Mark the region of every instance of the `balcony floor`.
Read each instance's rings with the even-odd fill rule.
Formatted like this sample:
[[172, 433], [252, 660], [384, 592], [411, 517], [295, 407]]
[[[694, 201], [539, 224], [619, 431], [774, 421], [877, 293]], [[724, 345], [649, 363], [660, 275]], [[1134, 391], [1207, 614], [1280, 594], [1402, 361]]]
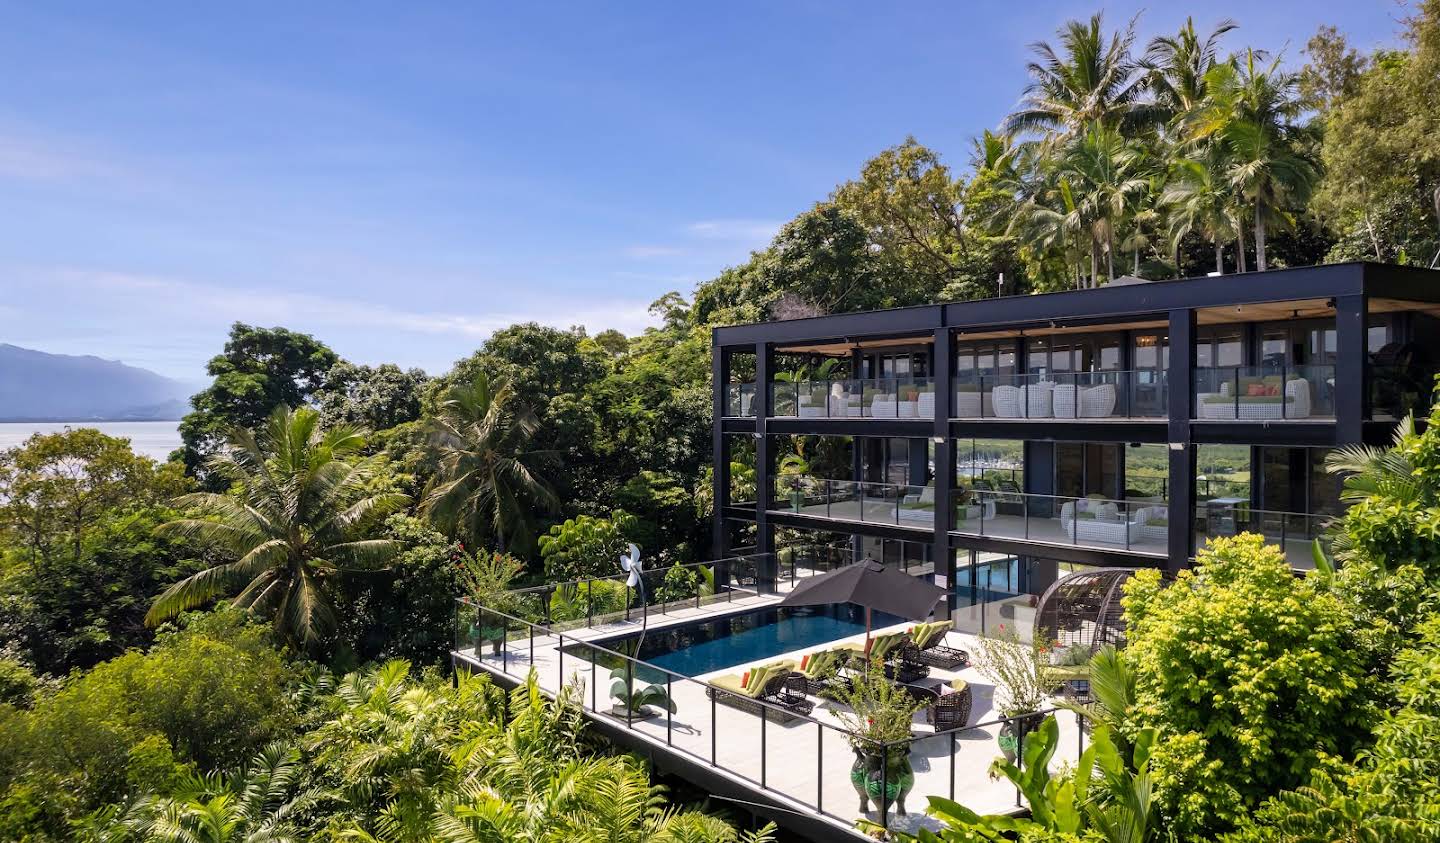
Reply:
[[[765, 767], [763, 792], [799, 811], [814, 815], [818, 798], [824, 819], [860, 840], [853, 823], [862, 817], [849, 774], [854, 756], [841, 733], [803, 720], [781, 726], [773, 718], [763, 725]], [[1016, 790], [1007, 783], [990, 780], [987, 768], [998, 753], [998, 725], [936, 734], [922, 713], [916, 714], [911, 758], [916, 784], [907, 798], [908, 816], [890, 815], [890, 827], [915, 833], [920, 827], [938, 828], [938, 822], [924, 816], [928, 794], [949, 797], [982, 814], [1016, 811]], [[675, 753], [707, 765], [713, 763], [718, 771], [753, 791], [762, 791], [761, 717], [726, 705], [712, 705], [701, 681], [675, 679], [670, 689], [677, 708], [668, 732], [666, 715], [632, 723], [632, 731], [661, 752]], [[469, 648], [454, 653], [459, 660], [490, 673], [521, 680], [532, 667], [544, 692], [554, 695], [564, 681], [579, 684], [588, 716], [608, 719], [609, 671], [575, 654], [564, 654], [562, 675], [560, 639], [548, 635], [531, 642], [524, 638], [509, 644], [503, 657]], [[778, 595], [751, 596], [732, 602], [683, 609], [649, 619], [651, 629], [763, 607], [779, 601]], [[973, 693], [972, 724], [995, 720], [994, 688], [971, 667], [956, 673], [932, 668], [930, 676], [947, 681], [958, 676], [968, 681]], [[1075, 716], [1060, 712], [1061, 741], [1053, 764], [1057, 769], [1078, 759], [1079, 738]], [[637, 620], [575, 630], [564, 635], [565, 645], [635, 632], [641, 624]], [[838, 727], [833, 702], [812, 697], [815, 720]], [[974, 637], [953, 631], [945, 643], [975, 653]], [[848, 640], [864, 641], [861, 634], [814, 647], [764, 659], [793, 658]], [[873, 801], [866, 818], [879, 822]], [[740, 674], [748, 665], [739, 665], [722, 672]], [[909, 624], [874, 631], [878, 633], [904, 630]], [[782, 594], [789, 589], [788, 581], [779, 585]], [[624, 718], [609, 721], [624, 726]]]

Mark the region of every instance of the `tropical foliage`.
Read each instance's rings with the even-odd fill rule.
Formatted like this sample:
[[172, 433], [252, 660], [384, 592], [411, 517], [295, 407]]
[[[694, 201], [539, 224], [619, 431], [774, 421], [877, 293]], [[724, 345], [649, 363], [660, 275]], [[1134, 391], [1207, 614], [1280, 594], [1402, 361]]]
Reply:
[[294, 410], [277, 406], [258, 435], [244, 429], [231, 431], [228, 446], [210, 458], [209, 471], [239, 486], [241, 495], [197, 493], [177, 498], [176, 505], [195, 514], [162, 525], [162, 533], [222, 547], [234, 560], [204, 570], [174, 584], [156, 599], [145, 621], [154, 624], [228, 594], [239, 585], [235, 605], [269, 618], [285, 640], [312, 651], [328, 642], [338, 622], [327, 580], [376, 567], [391, 559], [398, 548], [390, 539], [367, 537], [367, 529], [408, 501], [403, 494], [370, 489], [377, 468], [374, 459], [346, 460], [364, 447], [363, 433], [346, 425], [322, 429], [317, 411], [306, 408]]

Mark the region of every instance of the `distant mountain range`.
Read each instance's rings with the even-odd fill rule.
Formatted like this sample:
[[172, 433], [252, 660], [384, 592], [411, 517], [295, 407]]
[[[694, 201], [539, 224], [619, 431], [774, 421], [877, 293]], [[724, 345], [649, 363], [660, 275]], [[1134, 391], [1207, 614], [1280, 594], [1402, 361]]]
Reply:
[[97, 357], [52, 354], [0, 343], [0, 422], [63, 421], [142, 421], [179, 419], [189, 410], [188, 399], [194, 388], [144, 369]]

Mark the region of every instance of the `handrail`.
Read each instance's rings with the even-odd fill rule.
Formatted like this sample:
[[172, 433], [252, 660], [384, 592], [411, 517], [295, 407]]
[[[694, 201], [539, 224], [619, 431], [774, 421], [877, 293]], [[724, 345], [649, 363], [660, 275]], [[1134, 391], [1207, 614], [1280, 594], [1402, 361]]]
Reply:
[[[816, 758], [817, 770], [823, 772], [824, 737], [827, 731], [841, 736], [852, 748], [859, 742], [872, 754], [880, 753], [882, 774], [880, 807], [882, 826], [889, 828], [891, 800], [887, 799], [890, 752], [902, 750], [909, 754], [916, 743], [936, 739], [949, 740], [949, 798], [956, 799], [955, 763], [959, 752], [957, 737], [960, 733], [1053, 715], [1062, 710], [1056, 706], [1023, 715], [997, 718], [946, 731], [883, 742], [856, 736], [842, 728], [762, 699], [746, 699], [746, 706], [755, 705], [760, 711], [758, 730], [761, 738], [760, 777], [758, 781], [736, 766], [720, 762], [717, 746], [720, 720], [716, 715], [716, 700], [710, 689], [730, 693], [722, 688], [573, 635], [568, 646], [588, 649], [590, 670], [590, 706], [586, 710], [583, 692], [580, 701], [581, 710], [600, 714], [597, 676], [598, 654], [605, 654], [624, 663], [631, 686], [640, 667], [664, 676], [667, 694], [677, 680], [703, 687], [710, 698], [710, 764], [808, 808], [813, 804], [785, 789], [777, 789], [768, 783], [768, 741], [765, 734], [772, 714], [783, 722], [803, 722], [817, 728]], [[460, 612], [469, 607], [479, 613], [489, 613], [505, 618], [505, 637], [501, 645], [500, 671], [509, 677], [510, 648], [509, 627], [513, 622], [528, 630], [530, 653], [527, 676], [538, 673], [534, 663], [535, 632], [539, 630], [557, 639], [557, 690], [567, 686], [564, 660], [567, 643], [565, 633], [483, 605], [464, 597], [456, 599]], [[704, 755], [673, 742], [674, 714], [666, 708], [665, 741], [667, 747], [706, 762]], [[826, 811], [823, 798], [823, 777], [817, 776], [813, 807], [817, 813], [850, 824], [857, 819]], [[1017, 729], [1017, 756], [1023, 764], [1025, 729]], [[1085, 735], [1077, 712], [1078, 753], [1084, 752]], [[627, 730], [635, 730], [633, 712], [627, 712], [623, 721]], [[1016, 788], [1016, 806], [1023, 805], [1022, 793]], [[484, 666], [477, 642], [475, 660]], [[558, 698], [560, 691], [551, 692], [541, 691]]]

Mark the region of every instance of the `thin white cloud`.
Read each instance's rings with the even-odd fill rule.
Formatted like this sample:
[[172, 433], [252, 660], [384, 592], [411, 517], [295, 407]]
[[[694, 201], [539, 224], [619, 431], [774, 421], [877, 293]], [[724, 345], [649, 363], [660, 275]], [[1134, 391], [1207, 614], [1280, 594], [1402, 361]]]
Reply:
[[331, 325], [441, 335], [455, 335], [483, 339], [499, 329], [520, 322], [532, 321], [559, 327], [583, 325], [592, 332], [612, 328], [634, 335], [657, 323], [648, 312], [649, 301], [607, 298], [602, 301], [571, 300], [565, 307], [556, 307], [553, 302], [538, 302], [487, 314], [411, 310], [392, 307], [387, 304], [270, 289], [237, 289], [179, 279], [125, 273], [67, 269], [54, 275], [61, 283], [129, 296], [141, 296], [155, 308], [176, 307], [193, 318], [201, 314], [228, 320], [307, 328]]
[[95, 148], [87, 141], [79, 141], [59, 135], [12, 124], [0, 125], [0, 180], [19, 181], [57, 185], [93, 186], [99, 183], [110, 189], [123, 188], [130, 191], [155, 189], [161, 181], [152, 173], [142, 173], [117, 163], [116, 158], [111, 152]]
[[772, 239], [783, 223], [767, 220], [740, 219], [722, 219], [693, 222], [686, 228], [690, 234], [703, 239], [742, 242], [767, 242]]

